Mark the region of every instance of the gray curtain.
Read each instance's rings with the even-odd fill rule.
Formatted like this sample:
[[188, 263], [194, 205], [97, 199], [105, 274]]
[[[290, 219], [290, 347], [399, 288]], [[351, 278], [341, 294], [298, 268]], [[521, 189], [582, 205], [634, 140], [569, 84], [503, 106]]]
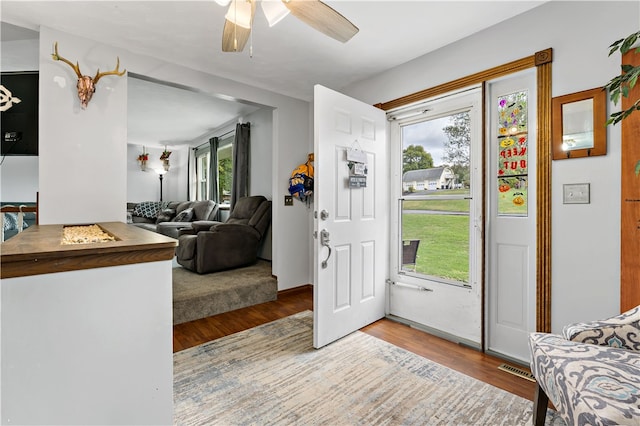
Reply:
[[191, 169], [192, 158], [194, 155], [195, 149], [191, 148], [192, 149], [188, 149], [187, 154], [188, 152], [187, 161], [187, 183], [186, 181], [187, 187], [187, 196], [186, 200], [191, 200], [191, 172], [190, 167]]
[[214, 137], [209, 140], [210, 152], [209, 175], [209, 199], [219, 203], [218, 178], [218, 172], [217, 168], [218, 162], [218, 155], [219, 137]]
[[233, 173], [231, 194], [230, 207], [232, 211], [237, 200], [248, 195], [249, 169], [250, 134], [250, 123], [238, 123], [236, 127], [233, 155]]

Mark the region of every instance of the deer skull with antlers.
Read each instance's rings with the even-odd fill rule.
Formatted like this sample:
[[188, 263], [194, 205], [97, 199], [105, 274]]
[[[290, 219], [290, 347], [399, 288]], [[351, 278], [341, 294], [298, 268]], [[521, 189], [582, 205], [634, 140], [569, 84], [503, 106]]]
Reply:
[[75, 64], [59, 55], [58, 50], [58, 43], [56, 42], [54, 46], [54, 52], [52, 55], [53, 60], [59, 60], [67, 64], [72, 67], [78, 77], [77, 86], [78, 96], [80, 100], [82, 108], [85, 110], [95, 91], [95, 87], [101, 77], [108, 75], [115, 75], [122, 76], [126, 71], [126, 69], [120, 72], [119, 69], [119, 57], [117, 57], [117, 61], [116, 68], [111, 71], [101, 73], [98, 68], [95, 78], [86, 75], [82, 75], [78, 62]]

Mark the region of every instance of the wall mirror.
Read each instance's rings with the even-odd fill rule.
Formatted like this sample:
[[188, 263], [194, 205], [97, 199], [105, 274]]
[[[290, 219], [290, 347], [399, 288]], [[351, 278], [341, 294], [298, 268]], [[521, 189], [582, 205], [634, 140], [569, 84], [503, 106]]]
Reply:
[[606, 136], [606, 92], [601, 88], [592, 89], [558, 97], [552, 98], [552, 151], [554, 160], [585, 157], [600, 155], [606, 155], [607, 151]]

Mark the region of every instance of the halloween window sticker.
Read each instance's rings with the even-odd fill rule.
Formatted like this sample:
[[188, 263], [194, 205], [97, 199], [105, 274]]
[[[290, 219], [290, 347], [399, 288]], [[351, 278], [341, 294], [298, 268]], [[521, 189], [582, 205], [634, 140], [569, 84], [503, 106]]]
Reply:
[[527, 113], [528, 107], [528, 91], [520, 91], [498, 97], [498, 133], [497, 137], [498, 149], [497, 175], [498, 215], [505, 215], [526, 216], [528, 212], [528, 121]]

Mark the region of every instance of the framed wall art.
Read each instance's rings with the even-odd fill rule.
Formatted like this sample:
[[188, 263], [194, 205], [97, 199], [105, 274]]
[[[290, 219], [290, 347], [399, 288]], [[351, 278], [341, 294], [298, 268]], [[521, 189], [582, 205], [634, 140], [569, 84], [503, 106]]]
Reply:
[[1, 155], [25, 155], [38, 156], [38, 72], [3, 72], [0, 76], [0, 141]]

